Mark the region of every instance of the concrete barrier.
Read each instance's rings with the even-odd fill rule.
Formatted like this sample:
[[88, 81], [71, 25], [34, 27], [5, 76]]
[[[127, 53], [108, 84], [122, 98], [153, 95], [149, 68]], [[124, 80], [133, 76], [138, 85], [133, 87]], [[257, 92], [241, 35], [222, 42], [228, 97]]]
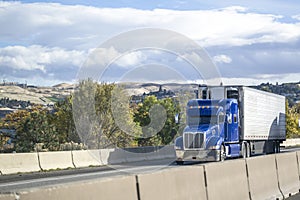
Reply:
[[148, 147], [144, 147], [146, 152], [145, 156], [146, 160], [153, 160], [162, 159], [164, 155], [163, 156], [163, 152], [159, 150], [161, 148], [159, 147], [153, 147], [155, 146], [151, 147], [150, 146]]
[[209, 200], [219, 200], [223, 199], [238, 200], [243, 200], [250, 199], [249, 195], [249, 191], [247, 177], [246, 164], [244, 159], [240, 159], [238, 160], [227, 161], [225, 162], [211, 163], [204, 166], [206, 176], [207, 184], [207, 192]]
[[82, 150], [80, 151], [72, 151], [73, 157], [73, 162], [76, 168], [85, 167], [94, 166], [98, 166], [103, 165], [100, 159], [99, 150]]
[[11, 153], [9, 154], [0, 154], [0, 170], [2, 174], [12, 174], [20, 172], [32, 172], [39, 171], [41, 170], [39, 166], [37, 153]]
[[16, 200], [17, 199], [15, 195], [11, 194], [0, 194], [0, 200]]
[[175, 161], [175, 155], [174, 146], [168, 145], [169, 146], [159, 147], [139, 147], [135, 148], [119, 149], [102, 149], [100, 155], [101, 155], [101, 159], [104, 160], [103, 163], [110, 164], [117, 164], [135, 162], [147, 160], [153, 160], [170, 158], [174, 158]]
[[123, 150], [123, 149], [115, 148], [117, 149], [113, 149], [113, 151], [110, 151], [109, 154], [108, 160], [108, 164], [116, 164], [127, 163], [126, 151]]
[[128, 163], [133, 162], [145, 161], [146, 160], [145, 153], [141, 152], [132, 152], [126, 151], [126, 154], [125, 152], [126, 159]]
[[172, 145], [166, 145], [168, 146], [158, 147], [144, 147], [146, 151], [145, 155], [145, 159], [148, 160], [154, 160], [170, 158], [174, 158], [175, 161], [175, 153], [174, 146]]
[[206, 193], [203, 166], [186, 166], [188, 167], [183, 167], [164, 170], [156, 172], [149, 174], [142, 174], [138, 175], [139, 192], [141, 200], [180, 200], [184, 199], [188, 200], [192, 200], [196, 199], [201, 200], [206, 200]]
[[[4, 174], [8, 174], [22, 172], [33, 172], [43, 170], [56, 169], [60, 168], [61, 169], [79, 167], [87, 167], [91, 165], [97, 166], [99, 165], [118, 164], [150, 160], [173, 158], [175, 159], [175, 154], [173, 146], [169, 145], [164, 147], [142, 147], [123, 149], [109, 149], [91, 150], [73, 151], [48, 152], [32, 153], [4, 154], [0, 154], [0, 171]], [[38, 154], [40, 159], [40, 164], [39, 166]]]
[[300, 138], [295, 138], [297, 139], [286, 139], [286, 141], [282, 141], [284, 142], [279, 146], [286, 147], [296, 146], [300, 145]]
[[175, 152], [174, 145], [169, 145], [167, 146], [166, 146], [160, 149], [161, 153], [162, 151], [163, 158], [174, 158], [175, 161], [176, 157]]
[[90, 200], [115, 200], [119, 199], [126, 200], [137, 200], [136, 180], [134, 176], [126, 176], [124, 177], [117, 177], [91, 181], [73, 183], [61, 185], [55, 187], [49, 188], [44, 188], [32, 190], [28, 192], [21, 192], [20, 195], [21, 200], [57, 200], [81, 200], [85, 199]]
[[100, 159], [103, 165], [108, 165], [109, 157], [111, 152], [114, 152], [114, 149], [101, 149], [99, 150], [100, 158]]
[[291, 152], [293, 153], [276, 154], [277, 170], [278, 174], [279, 186], [282, 192], [286, 198], [299, 192], [300, 188], [299, 175], [297, 159], [297, 155], [296, 152]]
[[58, 152], [41, 152], [39, 153], [40, 163], [42, 170], [59, 169], [74, 168], [74, 167], [72, 159], [72, 152], [70, 151], [60, 151]]
[[250, 191], [251, 198], [252, 200], [271, 199], [273, 200], [278, 198], [279, 199], [283, 199], [283, 197], [279, 189], [278, 184], [278, 180], [276, 166], [275, 155], [269, 155], [267, 156], [262, 156], [254, 157], [247, 159], [246, 159], [248, 174], [249, 187]]

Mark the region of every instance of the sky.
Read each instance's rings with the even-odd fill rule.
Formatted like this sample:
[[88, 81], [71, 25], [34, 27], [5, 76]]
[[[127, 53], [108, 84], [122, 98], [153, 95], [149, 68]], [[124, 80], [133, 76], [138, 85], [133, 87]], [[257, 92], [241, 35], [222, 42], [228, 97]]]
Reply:
[[[52, 0], [39, 1], [29, 0], [23, 1], [0, 1], [0, 82], [11, 81], [43, 86], [50, 86], [64, 82], [69, 83], [77, 82], [79, 71], [95, 50], [104, 43], [117, 35], [138, 29], [147, 28], [165, 29], [185, 36], [194, 41], [205, 50], [217, 68], [224, 84], [252, 85], [267, 82], [273, 83], [296, 82], [300, 81], [300, 2], [295, 0], [261, 0], [213, 0], [209, 1], [201, 0], [155, 0], [151, 1], [131, 0], [106, 0], [98, 1], [88, 0], [66, 1]], [[118, 49], [111, 48], [104, 52], [108, 65], [110, 56], [118, 57], [111, 66], [110, 73], [116, 76], [123, 76], [119, 73], [126, 68], [130, 72], [135, 71], [135, 76], [125, 75], [133, 79], [145, 72], [144, 68], [163, 69], [152, 66], [165, 66], [165, 70], [172, 66], [176, 66], [177, 74], [192, 73], [182, 61], [169, 52], [162, 52], [143, 50], [121, 54]], [[151, 69], [148, 74], [149, 82], [158, 76], [150, 76]], [[191, 82], [197, 82], [200, 78], [191, 76]]]

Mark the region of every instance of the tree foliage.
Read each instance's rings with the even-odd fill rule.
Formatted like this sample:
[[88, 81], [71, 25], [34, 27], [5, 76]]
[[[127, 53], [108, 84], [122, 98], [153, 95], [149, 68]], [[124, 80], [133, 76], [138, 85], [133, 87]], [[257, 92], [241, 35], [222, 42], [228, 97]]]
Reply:
[[[133, 121], [133, 115], [130, 111], [128, 102], [121, 101], [128, 99], [122, 91], [122, 89], [117, 87], [115, 84], [107, 84], [105, 83], [99, 84], [90, 80], [85, 80], [80, 83], [78, 91], [76, 91], [74, 95], [73, 108], [74, 120], [76, 124], [76, 129], [82, 141], [92, 148], [123, 147], [135, 146], [134, 136], [140, 134], [140, 130]], [[130, 128], [126, 131], [116, 122], [122, 122], [121, 124], [125, 125]]]
[[58, 150], [59, 146], [58, 133], [55, 124], [53, 123], [54, 117], [48, 110], [40, 106], [36, 106], [29, 110], [20, 110], [16, 112], [8, 114], [2, 121], [0, 125], [1, 128], [10, 129], [15, 130], [15, 135], [14, 144], [15, 142], [14, 150], [18, 152], [27, 152], [34, 151], [37, 143], [42, 143], [46, 149], [53, 150]]
[[54, 110], [55, 110], [54, 114], [53, 121], [52, 121], [58, 131], [58, 135], [59, 143], [63, 143], [70, 142], [80, 143], [81, 142], [79, 137], [77, 133], [73, 118], [72, 105], [73, 99], [73, 95], [68, 96], [64, 101], [57, 102], [55, 105]]
[[299, 138], [300, 136], [299, 120], [300, 118], [300, 103], [296, 104], [292, 107], [290, 107], [288, 106], [288, 102], [286, 102], [286, 128], [287, 138]]
[[[180, 109], [173, 99], [169, 98], [159, 100], [154, 96], [147, 96], [142, 103], [139, 104], [136, 109], [134, 115], [134, 121], [138, 123], [142, 127], [143, 131], [143, 137], [137, 138], [138, 144], [139, 146], [154, 145], [166, 145], [171, 143], [177, 133], [179, 126], [175, 121], [175, 115], [179, 113]], [[162, 113], [161, 109], [166, 111]]]

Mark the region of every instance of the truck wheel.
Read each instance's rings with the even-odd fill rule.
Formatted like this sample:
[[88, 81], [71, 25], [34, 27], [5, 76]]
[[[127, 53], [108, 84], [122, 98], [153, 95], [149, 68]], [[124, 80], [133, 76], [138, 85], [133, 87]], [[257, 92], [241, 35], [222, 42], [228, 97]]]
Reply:
[[219, 157], [219, 161], [221, 161], [221, 162], [225, 161], [226, 157], [226, 155], [225, 146], [223, 145], [221, 145]]
[[246, 157], [248, 158], [251, 157], [251, 148], [249, 143], [245, 143], [247, 144], [247, 149], [246, 147], [247, 153]]
[[176, 164], [179, 165], [183, 165], [184, 163], [184, 161], [176, 161]]
[[242, 143], [242, 147], [241, 154], [242, 152], [242, 157], [244, 160], [247, 156], [247, 146], [248, 146], [246, 142], [244, 142]]

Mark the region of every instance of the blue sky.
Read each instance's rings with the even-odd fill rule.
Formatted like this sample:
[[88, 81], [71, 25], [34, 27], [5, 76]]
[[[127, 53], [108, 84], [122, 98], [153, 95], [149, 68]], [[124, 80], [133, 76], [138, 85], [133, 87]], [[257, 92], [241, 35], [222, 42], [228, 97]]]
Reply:
[[[291, 0], [284, 1], [274, 0], [255, 1], [243, 0], [223, 0], [216, 1], [192, 0], [188, 1], [182, 0], [163, 0], [143, 1], [133, 0], [113, 1], [109, 0], [95, 1], [90, 0], [40, 1], [25, 0], [23, 1], [0, 1], [0, 79], [8, 81], [28, 82], [29, 84], [44, 85], [51, 85], [63, 82], [75, 82], [78, 71], [91, 52], [105, 41], [118, 34], [138, 28], [157, 28], [171, 30], [182, 34], [196, 42], [205, 49], [218, 68], [225, 84], [258, 84], [262, 82], [295, 82], [300, 80], [300, 2]], [[116, 70], [123, 71], [125, 63], [135, 66], [152, 62], [155, 57], [157, 62], [163, 60], [156, 55], [151, 55], [147, 52], [134, 52], [134, 54], [126, 55], [116, 63]], [[164, 59], [163, 65], [182, 65], [183, 72], [185, 67], [182, 63]], [[119, 56], [120, 52], [111, 50], [106, 52], [107, 57], [113, 56]], [[164, 53], [159, 56], [168, 57]]]

